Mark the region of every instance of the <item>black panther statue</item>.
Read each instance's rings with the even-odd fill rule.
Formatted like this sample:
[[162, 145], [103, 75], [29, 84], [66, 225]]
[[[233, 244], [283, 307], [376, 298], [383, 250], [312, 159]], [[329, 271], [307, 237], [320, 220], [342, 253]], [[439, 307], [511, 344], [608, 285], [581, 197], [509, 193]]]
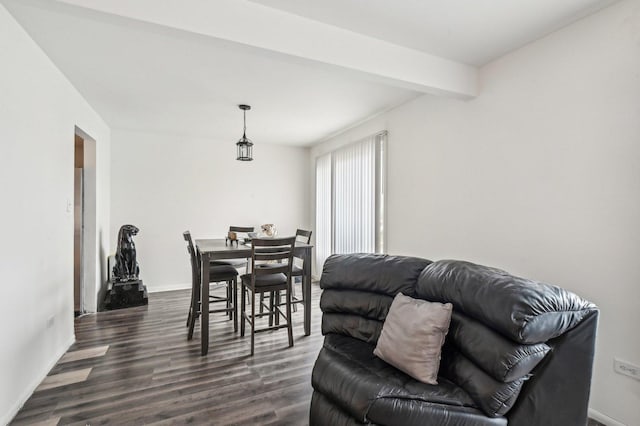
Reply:
[[139, 267], [136, 258], [136, 248], [132, 237], [136, 235], [139, 231], [138, 227], [128, 224], [121, 227], [118, 234], [118, 243], [115, 257], [116, 263], [113, 269], [113, 274], [115, 281], [121, 282], [139, 280]]

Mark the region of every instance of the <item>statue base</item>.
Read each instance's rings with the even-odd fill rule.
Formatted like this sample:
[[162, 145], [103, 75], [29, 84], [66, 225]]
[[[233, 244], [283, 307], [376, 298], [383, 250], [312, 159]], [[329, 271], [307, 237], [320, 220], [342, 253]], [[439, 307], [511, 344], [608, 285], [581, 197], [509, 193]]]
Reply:
[[148, 305], [148, 297], [146, 287], [141, 280], [124, 281], [124, 282], [109, 280], [104, 305], [105, 310], [109, 310]]

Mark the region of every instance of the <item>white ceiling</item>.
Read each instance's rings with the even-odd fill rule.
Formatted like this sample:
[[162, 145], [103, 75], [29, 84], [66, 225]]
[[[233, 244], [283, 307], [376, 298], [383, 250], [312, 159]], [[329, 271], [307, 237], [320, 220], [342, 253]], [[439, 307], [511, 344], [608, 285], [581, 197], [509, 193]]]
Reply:
[[[257, 143], [276, 143], [294, 145], [309, 145], [420, 95], [426, 91], [399, 82], [416, 70], [389, 69], [384, 57], [376, 58], [374, 52], [367, 52], [363, 67], [352, 66], [348, 58], [329, 59], [319, 46], [304, 43], [305, 34], [298, 32], [289, 40], [303, 47], [304, 54], [296, 56], [244, 40], [214, 36], [179, 25], [186, 20], [175, 16], [176, 25], [163, 25], [124, 13], [108, 13], [53, 0], [0, 0], [110, 126], [116, 128], [204, 137], [220, 143], [235, 142], [242, 134], [242, 114], [237, 105], [244, 102], [253, 105], [247, 116], [247, 136]], [[309, 19], [324, 23], [318, 29], [332, 35], [332, 28], [339, 27], [424, 52], [427, 66], [438, 56], [461, 63], [442, 61], [446, 65], [467, 72], [462, 64], [482, 64], [611, 2], [607, 0], [394, 0], [392, 9], [388, 0], [247, 0], [232, 0], [256, 12], [257, 20], [265, 17], [265, 7], [279, 9], [278, 13], [290, 21], [294, 18], [305, 28], [311, 27]], [[207, 2], [192, 0], [192, 5], [206, 5], [211, 13], [224, 4], [222, 0]], [[360, 36], [351, 39], [345, 34], [345, 43], [378, 42]], [[143, 0], [111, 1], [131, 8]], [[182, 14], [190, 13], [189, 2], [178, 3]], [[379, 46], [387, 51], [395, 48], [387, 43]], [[413, 54], [397, 47], [398, 55]], [[436, 78], [423, 71], [418, 77]], [[437, 77], [437, 62], [431, 67]], [[315, 49], [316, 55], [304, 56]], [[74, 1], [84, 5], [91, 1]]]
[[598, 0], [379, 0], [248, 0], [383, 40], [471, 65], [480, 66], [614, 2]]

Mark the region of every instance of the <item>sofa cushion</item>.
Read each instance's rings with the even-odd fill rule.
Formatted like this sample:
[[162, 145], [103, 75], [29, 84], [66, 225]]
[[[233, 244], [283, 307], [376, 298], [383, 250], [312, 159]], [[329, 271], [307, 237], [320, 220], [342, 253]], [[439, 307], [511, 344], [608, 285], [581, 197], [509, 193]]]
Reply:
[[[379, 424], [399, 424], [393, 421], [385, 423], [381, 417], [383, 412], [394, 411], [398, 418], [411, 418], [412, 414], [418, 406], [438, 414], [444, 420], [457, 418], [476, 419], [477, 423], [454, 422], [449, 424], [506, 424], [506, 421], [490, 423], [471, 397], [462, 389], [446, 378], [440, 376], [438, 385], [432, 385], [419, 382], [373, 355], [373, 345], [342, 335], [328, 334], [313, 369], [312, 382], [314, 389], [342, 411], [361, 422], [372, 421]], [[369, 418], [369, 410], [378, 414], [377, 421]]]
[[[507, 419], [503, 417], [491, 418], [485, 416], [475, 408], [459, 406], [453, 407], [448, 405], [411, 399], [407, 400], [393, 397], [387, 398], [383, 397], [375, 400], [370, 407], [367, 414], [367, 423], [382, 426], [400, 425], [405, 426], [443, 425], [450, 426], [507, 426]], [[346, 426], [362, 425], [363, 423], [356, 420], [320, 392], [313, 391], [309, 416], [309, 426], [319, 425]]]
[[309, 426], [323, 425], [340, 426], [347, 426], [362, 425], [362, 423], [356, 420], [338, 406], [334, 404], [327, 398], [315, 390], [312, 395], [309, 417]]
[[339, 313], [359, 315], [363, 317], [380, 321], [384, 321], [391, 305], [393, 301], [393, 297], [388, 295], [363, 291], [353, 290], [326, 289], [322, 293], [320, 301], [320, 308], [325, 313]]
[[383, 326], [383, 322], [378, 320], [366, 318], [358, 315], [331, 313], [325, 313], [322, 317], [322, 324], [321, 326], [322, 334], [326, 335], [331, 333], [335, 334], [339, 334], [355, 338], [367, 343], [376, 344], [380, 335]]
[[432, 262], [425, 259], [413, 257], [376, 254], [350, 254], [346, 255], [332, 255], [325, 262], [320, 282], [321, 289], [353, 289], [384, 294], [394, 297], [399, 292], [414, 297], [416, 281], [423, 269]]
[[525, 376], [506, 383], [495, 380], [458, 351], [453, 345], [445, 344], [442, 355], [441, 374], [458, 385], [466, 391], [480, 408], [489, 416], [496, 417], [505, 415], [515, 403], [523, 385], [530, 376]]
[[514, 276], [504, 271], [467, 262], [451, 260], [442, 260], [430, 264], [421, 273], [416, 290], [417, 297], [429, 300], [453, 304], [456, 311], [460, 311], [509, 337], [517, 342], [530, 344], [541, 343], [558, 336], [574, 327], [586, 316], [596, 309], [595, 305], [566, 290], [559, 287]]
[[431, 425], [454, 426], [506, 426], [508, 422], [505, 417], [487, 417], [477, 409], [469, 407], [456, 406], [426, 401], [393, 397], [381, 397], [374, 401], [368, 411], [367, 418], [372, 424], [394, 426], [398, 425], [407, 426], [420, 426]]
[[418, 380], [430, 384], [437, 384], [437, 378], [440, 361], [441, 350], [448, 330], [451, 317], [452, 305], [448, 303], [444, 304], [411, 298], [400, 293], [394, 298], [373, 354]]
[[459, 351], [496, 380], [503, 382], [508, 382], [528, 375], [551, 349], [546, 343], [528, 344], [520, 344], [506, 338], [491, 329], [459, 312], [453, 312], [447, 340], [456, 346]]

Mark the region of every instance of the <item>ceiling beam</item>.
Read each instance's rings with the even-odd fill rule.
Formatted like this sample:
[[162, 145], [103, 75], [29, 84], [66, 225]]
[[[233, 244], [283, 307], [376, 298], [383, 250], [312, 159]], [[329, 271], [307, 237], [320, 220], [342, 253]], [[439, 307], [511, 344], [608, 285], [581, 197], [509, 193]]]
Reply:
[[191, 0], [187, 2], [176, 0], [57, 0], [61, 2], [114, 15], [233, 42], [300, 59], [365, 74], [369, 77], [387, 84], [432, 94], [464, 98], [471, 98], [478, 94], [478, 71], [474, 67], [387, 42], [262, 5], [243, 0]]

